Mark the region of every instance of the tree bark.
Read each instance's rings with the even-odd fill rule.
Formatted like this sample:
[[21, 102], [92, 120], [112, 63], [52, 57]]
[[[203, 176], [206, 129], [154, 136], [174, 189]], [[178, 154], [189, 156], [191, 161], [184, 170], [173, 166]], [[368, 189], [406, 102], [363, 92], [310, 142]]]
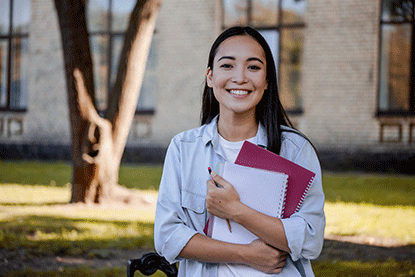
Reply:
[[118, 185], [118, 174], [122, 156], [135, 111], [143, 79], [145, 66], [161, 0], [138, 0], [130, 19], [130, 23], [127, 31], [114, 91], [110, 93], [106, 118], [100, 117], [95, 107], [92, 62], [86, 22], [85, 0], [74, 1], [68, 0], [54, 0], [60, 25], [66, 75], [68, 102], [69, 106], [72, 146], [72, 190], [71, 203], [79, 202], [90, 203], [112, 203], [116, 202], [131, 203], [143, 203], [141, 196], [137, 193], [126, 189]]

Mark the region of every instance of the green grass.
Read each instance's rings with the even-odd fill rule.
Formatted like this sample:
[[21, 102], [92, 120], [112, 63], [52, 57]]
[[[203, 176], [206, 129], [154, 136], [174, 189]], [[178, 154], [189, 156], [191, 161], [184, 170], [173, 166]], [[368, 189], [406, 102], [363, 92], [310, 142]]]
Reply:
[[[76, 206], [70, 209], [65, 205], [53, 205], [68, 203], [70, 192], [69, 186], [64, 188], [28, 185], [0, 185], [0, 248], [12, 250], [23, 248], [29, 249], [30, 253], [46, 253], [50, 254], [67, 253], [73, 255], [82, 249], [83, 253], [93, 249], [107, 249], [111, 248], [132, 249], [139, 247], [153, 247], [153, 238], [154, 206], [144, 206], [140, 208], [107, 209], [99, 207], [92, 207]], [[157, 192], [153, 190], [141, 191], [149, 201], [156, 202]]]
[[[153, 248], [153, 232], [154, 208], [127, 209], [112, 209], [76, 207], [69, 210], [64, 204], [70, 199], [70, 179], [71, 169], [69, 164], [61, 162], [4, 162], [0, 163], [0, 248], [21, 251], [23, 248], [26, 256], [38, 257], [46, 254], [79, 256], [104, 258], [111, 254], [112, 249]], [[327, 219], [326, 234], [367, 236], [389, 238], [404, 244], [415, 244], [415, 176], [380, 175], [366, 174], [340, 174], [328, 173], [323, 175], [323, 183], [326, 196], [325, 210]], [[415, 263], [389, 260], [368, 262], [350, 261], [321, 261], [312, 264], [317, 276], [411, 276], [415, 274]], [[130, 188], [138, 189], [151, 201], [156, 201], [157, 192], [162, 170], [161, 166], [143, 166], [123, 165], [120, 170], [120, 184]], [[68, 276], [77, 269], [77, 276], [125, 276], [125, 268], [114, 268], [96, 269], [87, 267], [75, 268], [63, 268], [61, 272], [35, 272], [35, 269], [23, 269], [5, 276]]]
[[339, 174], [327, 173], [323, 175], [323, 185], [326, 198], [326, 201], [331, 202], [363, 203], [367, 203], [384, 206], [415, 206], [415, 176], [394, 175], [356, 174]]
[[326, 226], [325, 233], [346, 236], [366, 236], [388, 238], [404, 244], [415, 244], [415, 207], [403, 206], [378, 206], [371, 204], [360, 204], [339, 202], [335, 203], [326, 202], [325, 208], [326, 218]]
[[[394, 261], [378, 262], [340, 261], [331, 261], [329, 262], [313, 264], [313, 269], [316, 276], [333, 277], [365, 277], [369, 276], [374, 277], [409, 277], [415, 274], [415, 262], [398, 262]], [[88, 277], [92, 276], [97, 277], [126, 277], [126, 269], [117, 267], [113, 268], [100, 269], [96, 269], [85, 266], [75, 268], [62, 268], [59, 272], [51, 271], [42, 272], [31, 269], [26, 269], [8, 274], [4, 277], [24, 277], [28, 276], [47, 277], [74, 276], [81, 277]], [[158, 271], [154, 276], [155, 277], [166, 276]], [[137, 272], [134, 277], [138, 277], [145, 276]]]
[[[65, 276], [88, 277], [124, 277], [128, 274], [126, 268], [119, 268], [119, 267], [99, 269], [93, 268], [86, 266], [82, 266], [74, 268], [63, 268], [57, 272], [55, 271], [40, 271], [32, 269], [26, 269], [15, 271], [5, 275], [4, 277], [25, 277], [29, 276], [44, 277], [58, 277]], [[159, 271], [152, 275], [154, 277], [163, 277], [167, 276]], [[138, 277], [146, 276], [138, 272], [133, 276]]]
[[[323, 176], [323, 183], [327, 202], [368, 203], [376, 205], [388, 206], [392, 205], [415, 206], [415, 176], [409, 176], [384, 175], [364, 174], [341, 174], [325, 173]], [[61, 162], [13, 161], [0, 161], [0, 184], [44, 185], [48, 186], [65, 187], [71, 180], [71, 167], [69, 163]], [[147, 166], [121, 165], [119, 176], [119, 183], [124, 186], [129, 188], [144, 189], [158, 189], [161, 177], [162, 167], [157, 165]]]
[[[46, 185], [49, 186], [66, 187], [71, 181], [71, 164], [66, 162], [53, 162], [25, 161], [0, 161], [0, 184]], [[119, 183], [127, 188], [146, 189], [158, 189], [161, 177], [162, 167], [155, 165], [144, 165], [136, 166], [123, 164], [120, 169], [119, 176]]]
[[14, 183], [19, 184], [46, 185], [63, 187], [71, 181], [71, 168], [69, 163], [61, 162], [54, 162], [28, 161], [0, 161], [0, 184], [12, 184]]
[[399, 261], [390, 260], [382, 262], [380, 261], [363, 262], [357, 261], [339, 261], [335, 260], [325, 262], [313, 263], [313, 270], [316, 276], [333, 277], [407, 277], [412, 277], [415, 273], [415, 261]]

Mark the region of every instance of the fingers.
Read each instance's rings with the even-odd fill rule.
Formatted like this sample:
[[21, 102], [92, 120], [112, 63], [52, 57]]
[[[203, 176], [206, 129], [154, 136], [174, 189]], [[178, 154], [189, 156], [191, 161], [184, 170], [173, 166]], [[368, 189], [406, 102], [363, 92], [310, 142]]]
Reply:
[[225, 188], [229, 186], [230, 184], [224, 179], [220, 176], [221, 175], [216, 174], [213, 170], [210, 175], [211, 175], [212, 180], [214, 181], [221, 186]]
[[274, 273], [280, 273], [282, 269], [286, 264], [286, 260], [288, 257], [288, 253], [279, 250], [275, 248], [270, 246], [259, 239], [254, 241], [250, 245], [254, 248], [250, 254], [252, 255], [249, 259], [248, 265], [249, 265], [262, 271], [270, 274]]
[[213, 180], [207, 180], [207, 183], [206, 181], [208, 191], [213, 189], [217, 188], [216, 185]]
[[286, 260], [282, 261], [279, 263], [278, 263], [276, 268], [270, 272], [268, 273], [274, 274], [281, 273], [281, 272], [283, 268], [286, 264], [286, 261], [284, 261]]
[[274, 274], [277, 273], [281, 273], [281, 272], [283, 268], [286, 264], [286, 260], [287, 256], [282, 256], [276, 261], [275, 261], [274, 265], [269, 268], [268, 270], [264, 270], [268, 273]]

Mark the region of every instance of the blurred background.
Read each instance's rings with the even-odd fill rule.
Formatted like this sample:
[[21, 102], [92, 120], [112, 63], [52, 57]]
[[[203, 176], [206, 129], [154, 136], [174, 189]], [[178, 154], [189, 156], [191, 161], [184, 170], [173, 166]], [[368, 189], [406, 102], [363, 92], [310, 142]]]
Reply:
[[[119, 184], [140, 191], [154, 204], [166, 148], [174, 134], [200, 125], [201, 94], [205, 78], [208, 52], [213, 41], [222, 30], [235, 25], [250, 25], [262, 33], [270, 45], [278, 71], [280, 97], [293, 124], [312, 141], [318, 149], [325, 178], [324, 183], [327, 199], [326, 212], [328, 220], [327, 239], [318, 269], [323, 276], [347, 276], [339, 269], [357, 270], [354, 276], [408, 276], [415, 274], [415, 175], [415, 91], [414, 4], [412, 0], [339, 1], [335, 0], [163, 0], [151, 43], [144, 79], [120, 168]], [[53, 0], [0, 0], [0, 196], [0, 267], [6, 268], [0, 274], [23, 276], [39, 265], [39, 257], [50, 259], [49, 263], [58, 265], [53, 270], [70, 275], [70, 267], [82, 265], [86, 274], [99, 274], [88, 261], [101, 261], [98, 267], [110, 269], [109, 275], [123, 275], [123, 267], [117, 263], [152, 249], [152, 207], [128, 208], [96, 212], [81, 206], [74, 210], [51, 208], [69, 202], [71, 177], [71, 134], [63, 50], [57, 12]], [[114, 83], [131, 12], [136, 4], [136, 0], [86, 0], [86, 24], [91, 51], [95, 92], [94, 104], [99, 114], [104, 115]], [[34, 250], [40, 245], [45, 245], [43, 250]]]
[[[124, 157], [124, 161], [139, 162], [151, 160], [162, 162], [165, 150], [172, 136], [179, 132], [199, 125], [202, 85], [205, 79], [208, 51], [215, 37], [225, 28], [236, 25], [249, 25], [258, 29], [265, 37], [273, 50], [278, 70], [279, 86], [282, 101], [296, 127], [307, 135], [319, 149], [324, 167], [338, 170], [355, 169], [413, 173], [415, 148], [415, 110], [413, 52], [413, 1], [382, 0], [372, 1], [273, 0], [225, 0], [221, 1], [185, 0], [164, 0], [160, 11], [152, 42], [143, 85]], [[59, 26], [53, 2], [49, 0], [2, 0], [0, 10], [0, 158], [70, 159], [70, 128]], [[115, 81], [116, 71], [129, 16], [135, 4], [135, 0], [88, 0], [86, 17], [94, 66], [95, 100], [98, 111], [106, 111], [108, 94]]]

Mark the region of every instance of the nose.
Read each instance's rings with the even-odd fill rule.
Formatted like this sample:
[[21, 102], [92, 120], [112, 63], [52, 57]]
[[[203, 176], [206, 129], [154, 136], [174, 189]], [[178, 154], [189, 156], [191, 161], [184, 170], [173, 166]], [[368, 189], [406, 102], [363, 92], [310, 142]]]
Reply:
[[245, 69], [242, 67], [236, 67], [234, 71], [232, 72], [234, 72], [233, 76], [232, 81], [237, 84], [242, 84], [248, 81], [247, 80]]

